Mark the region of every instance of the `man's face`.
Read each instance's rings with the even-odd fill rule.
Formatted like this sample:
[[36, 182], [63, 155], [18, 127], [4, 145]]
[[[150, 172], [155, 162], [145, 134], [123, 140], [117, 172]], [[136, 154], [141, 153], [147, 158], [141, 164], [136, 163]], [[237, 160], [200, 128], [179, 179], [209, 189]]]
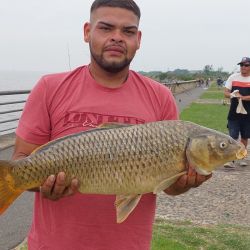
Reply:
[[100, 7], [91, 14], [90, 23], [86, 23], [84, 26], [84, 40], [89, 43], [91, 55], [92, 63], [96, 63], [100, 67], [105, 70], [112, 73], [117, 73], [129, 66], [137, 50], [140, 47], [141, 33], [138, 29], [139, 21], [137, 16], [131, 11], [122, 8]]
[[241, 63], [240, 66], [240, 70], [242, 75], [245, 76], [250, 76], [250, 62], [244, 62], [246, 63]]

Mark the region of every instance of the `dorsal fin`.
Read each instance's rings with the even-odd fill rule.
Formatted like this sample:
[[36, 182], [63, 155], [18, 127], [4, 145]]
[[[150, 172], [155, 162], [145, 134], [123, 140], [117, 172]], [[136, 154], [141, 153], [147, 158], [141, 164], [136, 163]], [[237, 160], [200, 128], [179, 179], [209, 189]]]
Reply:
[[98, 128], [96, 129], [101, 128], [99, 129], [104, 128], [110, 128], [110, 129], [114, 128], [118, 128], [132, 126], [134, 125], [121, 123], [111, 122], [106, 122], [108, 123], [103, 123], [96, 127]]
[[48, 142], [44, 144], [39, 146], [32, 151], [31, 154], [34, 154], [46, 146], [52, 142], [54, 141], [49, 141], [51, 142]]

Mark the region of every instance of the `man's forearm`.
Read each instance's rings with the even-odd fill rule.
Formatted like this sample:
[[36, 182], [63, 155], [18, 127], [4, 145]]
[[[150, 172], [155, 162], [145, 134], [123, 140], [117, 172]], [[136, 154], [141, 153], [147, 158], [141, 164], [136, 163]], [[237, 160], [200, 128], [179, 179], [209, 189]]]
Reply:
[[231, 97], [229, 92], [225, 92], [224, 95], [226, 98], [231, 98]]
[[14, 152], [14, 154], [13, 154], [11, 159], [14, 160], [19, 160], [24, 158], [28, 156], [29, 155], [22, 152], [17, 152], [19, 153]]
[[250, 101], [250, 96], [243, 96], [240, 98], [244, 101]]

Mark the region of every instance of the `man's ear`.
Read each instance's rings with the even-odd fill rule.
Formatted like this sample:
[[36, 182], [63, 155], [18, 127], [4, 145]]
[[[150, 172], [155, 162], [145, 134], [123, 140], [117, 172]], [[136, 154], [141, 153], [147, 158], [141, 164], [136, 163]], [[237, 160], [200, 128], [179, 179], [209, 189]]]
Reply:
[[142, 32], [141, 31], [138, 31], [138, 36], [137, 34], [138, 38], [137, 38], [138, 40], [137, 51], [140, 47], [141, 42]]
[[84, 36], [84, 40], [87, 44], [90, 40], [90, 25], [92, 25], [88, 22], [86, 22], [83, 27]]

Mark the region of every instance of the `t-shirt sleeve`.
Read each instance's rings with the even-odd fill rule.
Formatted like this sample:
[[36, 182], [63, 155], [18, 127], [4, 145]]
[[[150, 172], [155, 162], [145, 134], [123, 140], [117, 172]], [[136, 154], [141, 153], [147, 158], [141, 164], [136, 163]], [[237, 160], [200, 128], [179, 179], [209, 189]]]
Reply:
[[179, 114], [175, 99], [170, 89], [165, 86], [161, 85], [163, 86], [160, 86], [161, 110], [161, 120], [178, 120], [179, 118]]
[[225, 84], [225, 87], [230, 90], [232, 89], [232, 76], [230, 76], [227, 80]]
[[16, 130], [16, 134], [24, 140], [30, 143], [37, 144], [41, 145], [49, 141], [50, 137], [50, 121], [48, 108], [47, 101], [47, 94], [46, 83], [44, 79], [45, 78], [41, 78], [37, 84], [33, 89], [30, 94], [27, 100]]

